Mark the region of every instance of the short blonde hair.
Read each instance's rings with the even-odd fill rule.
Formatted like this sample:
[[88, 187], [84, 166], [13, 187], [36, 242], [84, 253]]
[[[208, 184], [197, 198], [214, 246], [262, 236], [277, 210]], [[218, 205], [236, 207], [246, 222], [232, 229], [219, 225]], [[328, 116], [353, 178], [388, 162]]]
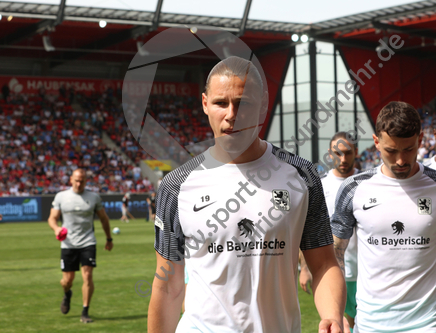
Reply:
[[246, 79], [251, 81], [258, 85], [261, 91], [263, 90], [263, 84], [261, 76], [258, 70], [254, 64], [250, 61], [236, 56], [231, 56], [221, 61], [213, 67], [208, 76], [206, 82], [205, 89], [205, 93], [207, 96], [208, 92], [211, 78], [216, 75], [221, 76], [226, 76], [228, 77], [237, 76], [243, 81]]

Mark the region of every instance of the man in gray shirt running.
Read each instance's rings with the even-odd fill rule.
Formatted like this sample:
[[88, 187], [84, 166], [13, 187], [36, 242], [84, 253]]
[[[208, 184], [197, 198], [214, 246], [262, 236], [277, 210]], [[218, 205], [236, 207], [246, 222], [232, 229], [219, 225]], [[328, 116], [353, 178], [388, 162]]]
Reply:
[[[87, 324], [93, 321], [88, 314], [88, 310], [90, 302], [94, 289], [94, 285], [92, 277], [93, 268], [96, 267], [96, 239], [94, 233], [94, 214], [97, 214], [100, 220], [107, 239], [105, 250], [111, 251], [113, 245], [110, 230], [109, 219], [102, 205], [101, 197], [98, 194], [85, 189], [86, 181], [86, 175], [84, 169], [76, 169], [73, 173], [70, 179], [72, 186], [70, 189], [60, 192], [55, 196], [48, 221], [49, 225], [58, 237], [64, 227], [68, 230], [67, 237], [61, 243], [61, 267], [63, 274], [62, 278], [60, 282], [63, 288], [65, 294], [61, 304], [61, 312], [65, 314], [69, 312], [72, 293], [71, 289], [76, 272], [81, 264], [81, 268], [83, 281], [82, 293], [83, 301], [83, 309], [80, 321]], [[62, 214], [62, 227], [58, 225], [58, 221]]]

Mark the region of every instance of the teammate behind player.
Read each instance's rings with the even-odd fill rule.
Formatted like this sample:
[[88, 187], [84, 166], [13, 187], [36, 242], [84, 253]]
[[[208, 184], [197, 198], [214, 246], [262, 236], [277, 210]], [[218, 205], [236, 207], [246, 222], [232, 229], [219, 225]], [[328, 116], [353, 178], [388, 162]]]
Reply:
[[[343, 332], [343, 318], [346, 292], [344, 279], [334, 255], [328, 213], [319, 178], [313, 170], [311, 163], [293, 154], [286, 154], [271, 144], [259, 139], [259, 124], [267, 109], [267, 95], [263, 89], [261, 76], [251, 61], [232, 56], [217, 64], [209, 75], [203, 95], [203, 108], [208, 117], [215, 139], [215, 145], [202, 154], [170, 173], [164, 178], [156, 198], [155, 244], [157, 265], [148, 314], [148, 332], [184, 332], [302, 332], [296, 285], [296, 275], [299, 245], [313, 274], [314, 299], [321, 318], [319, 332]], [[189, 281], [186, 293], [186, 310], [179, 323], [180, 311], [185, 289], [183, 257], [177, 253], [186, 253]], [[260, 170], [269, 170], [270, 177], [261, 176]], [[303, 181], [312, 182], [312, 186], [305, 186]], [[162, 268], [173, 273], [164, 275]], [[207, 238], [199, 242], [203, 235]]]
[[[321, 179], [328, 209], [330, 218], [333, 216], [335, 208], [335, 202], [339, 188], [345, 179], [359, 172], [359, 170], [354, 167], [355, 163], [355, 159], [358, 153], [357, 147], [353, 144], [354, 138], [350, 138], [348, 133], [343, 132], [337, 132], [330, 141], [330, 149], [336, 156], [330, 156], [334, 161], [339, 159], [339, 165], [335, 168], [329, 171], [327, 175]], [[356, 292], [357, 270], [357, 238], [354, 233], [349, 242], [348, 247], [345, 253], [345, 277], [347, 288], [347, 301], [345, 310], [346, 316], [350, 324], [350, 327], [354, 327], [354, 320], [356, 313]]]
[[82, 291], [83, 305], [82, 315], [80, 320], [84, 323], [89, 323], [93, 321], [88, 314], [89, 307], [92, 295], [94, 291], [93, 274], [93, 268], [96, 267], [96, 240], [94, 232], [94, 214], [98, 215], [107, 238], [105, 249], [110, 251], [113, 246], [110, 230], [109, 219], [102, 205], [100, 196], [96, 193], [89, 191], [85, 189], [86, 181], [86, 175], [84, 169], [76, 169], [70, 178], [72, 186], [70, 189], [57, 193], [53, 201], [52, 207], [48, 221], [49, 225], [53, 230], [57, 237], [63, 228], [57, 223], [62, 214], [62, 226], [68, 230], [67, 236], [65, 240], [61, 242], [61, 260], [62, 278], [60, 282], [64, 292], [64, 297], [61, 304], [61, 312], [66, 315], [69, 311], [72, 292], [71, 288], [75, 277], [75, 271], [79, 271], [80, 264], [83, 281]]
[[[331, 169], [325, 176], [321, 178], [323, 189], [330, 218], [332, 217], [334, 212], [336, 195], [340, 186], [346, 178], [359, 172], [354, 166], [355, 159], [357, 155], [358, 151], [357, 147], [353, 144], [355, 138], [350, 138], [348, 133], [344, 132], [339, 132], [334, 135], [330, 141], [330, 157], [335, 163], [335, 168]], [[347, 288], [347, 301], [345, 310], [346, 316], [351, 328], [354, 327], [354, 318], [356, 314], [356, 300], [355, 296], [356, 292], [357, 268], [357, 239], [354, 233], [350, 240], [345, 256], [345, 277]], [[300, 275], [300, 285], [303, 290], [310, 294], [310, 286], [312, 282], [312, 276], [308, 268], [302, 253], [300, 253], [301, 270]]]
[[344, 270], [344, 254], [355, 227], [358, 240], [357, 312], [355, 323], [355, 333], [436, 332], [436, 255], [436, 216], [431, 204], [436, 201], [436, 172], [417, 163], [417, 153], [423, 136], [419, 114], [411, 105], [403, 102], [391, 102], [382, 109], [377, 117], [376, 132], [373, 136], [376, 147], [380, 152], [384, 164], [360, 174], [349, 177], [339, 188], [332, 224], [335, 241], [335, 251], [340, 265]]

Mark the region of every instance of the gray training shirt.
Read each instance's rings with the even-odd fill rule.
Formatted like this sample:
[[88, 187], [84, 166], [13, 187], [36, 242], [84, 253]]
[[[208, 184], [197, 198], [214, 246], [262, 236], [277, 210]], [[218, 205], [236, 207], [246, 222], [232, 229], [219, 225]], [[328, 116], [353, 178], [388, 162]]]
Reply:
[[100, 196], [96, 193], [86, 190], [79, 194], [74, 192], [71, 187], [71, 189], [60, 192], [56, 195], [52, 204], [52, 208], [56, 209], [61, 211], [63, 223], [62, 226], [68, 230], [67, 238], [61, 242], [61, 248], [82, 248], [96, 244], [96, 239], [94, 233], [94, 224], [93, 226], [94, 213], [103, 208]]

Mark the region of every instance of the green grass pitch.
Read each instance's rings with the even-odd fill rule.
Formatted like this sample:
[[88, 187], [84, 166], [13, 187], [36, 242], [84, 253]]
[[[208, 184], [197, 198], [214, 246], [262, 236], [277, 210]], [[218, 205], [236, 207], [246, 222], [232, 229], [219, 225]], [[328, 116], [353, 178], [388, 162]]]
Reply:
[[[61, 314], [59, 306], [63, 295], [59, 282], [61, 278], [60, 263], [60, 245], [47, 223], [0, 223], [0, 230], [0, 291], [0, 332], [11, 332], [146, 332], [149, 297], [140, 297], [135, 290], [136, 283], [142, 279], [152, 283], [155, 269], [154, 230], [152, 223], [145, 223], [144, 219], [138, 219], [126, 224], [118, 220], [111, 220], [111, 229], [118, 226], [122, 232], [118, 235], [113, 235], [114, 247], [111, 252], [104, 251], [105, 237], [99, 221], [95, 222], [97, 241], [97, 267], [94, 271], [95, 290], [89, 313], [94, 322], [90, 324], [84, 324], [79, 321], [82, 307], [81, 292], [82, 277], [77, 271], [73, 287], [73, 295], [70, 312], [66, 315]], [[303, 333], [318, 332], [319, 317], [316, 311], [312, 297], [299, 290]]]

